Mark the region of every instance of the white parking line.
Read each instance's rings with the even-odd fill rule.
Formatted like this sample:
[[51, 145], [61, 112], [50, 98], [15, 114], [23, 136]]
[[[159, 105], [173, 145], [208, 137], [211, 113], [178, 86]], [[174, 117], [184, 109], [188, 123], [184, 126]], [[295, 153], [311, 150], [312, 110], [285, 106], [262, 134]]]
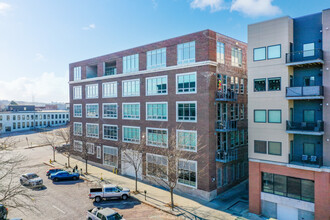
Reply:
[[65, 212], [59, 208], [54, 205], [52, 205], [53, 207], [64, 214], [65, 214]]

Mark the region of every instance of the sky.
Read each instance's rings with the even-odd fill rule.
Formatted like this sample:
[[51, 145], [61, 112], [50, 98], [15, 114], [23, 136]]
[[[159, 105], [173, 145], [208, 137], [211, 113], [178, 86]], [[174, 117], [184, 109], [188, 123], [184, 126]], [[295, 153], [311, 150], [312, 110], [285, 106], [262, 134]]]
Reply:
[[329, 0], [187, 0], [55, 0], [0, 0], [0, 99], [43, 102], [69, 102], [68, 79], [68, 67], [70, 63], [170, 38], [208, 29], [224, 34], [242, 41], [247, 42], [247, 25], [261, 21], [288, 15], [292, 17], [296, 17], [319, 12], [330, 7]]

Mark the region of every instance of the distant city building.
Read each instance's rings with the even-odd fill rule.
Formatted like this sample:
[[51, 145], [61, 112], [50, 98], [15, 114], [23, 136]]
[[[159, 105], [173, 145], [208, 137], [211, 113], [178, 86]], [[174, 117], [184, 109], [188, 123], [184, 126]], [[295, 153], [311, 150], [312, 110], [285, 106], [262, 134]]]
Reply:
[[35, 106], [33, 105], [10, 105], [12, 104], [8, 105], [7, 110], [8, 111], [16, 112], [19, 111], [35, 111]]

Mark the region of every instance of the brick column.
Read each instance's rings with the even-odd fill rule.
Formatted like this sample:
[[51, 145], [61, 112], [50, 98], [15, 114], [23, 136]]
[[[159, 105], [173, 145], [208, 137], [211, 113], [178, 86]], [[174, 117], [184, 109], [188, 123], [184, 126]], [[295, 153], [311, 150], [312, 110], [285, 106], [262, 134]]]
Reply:
[[261, 214], [261, 180], [260, 163], [254, 162], [249, 162], [249, 211], [256, 214]]
[[330, 219], [330, 173], [322, 172], [315, 172], [315, 200], [315, 219]]

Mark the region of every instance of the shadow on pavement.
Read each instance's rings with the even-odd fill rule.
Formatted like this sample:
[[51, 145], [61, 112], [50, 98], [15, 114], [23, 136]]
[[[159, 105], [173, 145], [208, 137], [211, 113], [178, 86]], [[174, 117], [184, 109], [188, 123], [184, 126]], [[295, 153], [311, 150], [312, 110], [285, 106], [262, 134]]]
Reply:
[[109, 208], [126, 209], [130, 209], [135, 207], [133, 206], [139, 205], [142, 203], [136, 199], [132, 198], [130, 198], [126, 200], [118, 199], [112, 199], [104, 200], [98, 203], [94, 201], [93, 204], [96, 207]]
[[82, 179], [78, 179], [80, 180], [71, 180], [73, 181], [64, 180], [56, 182], [54, 180], [53, 183], [55, 185], [72, 185], [84, 182], [84, 180]]

